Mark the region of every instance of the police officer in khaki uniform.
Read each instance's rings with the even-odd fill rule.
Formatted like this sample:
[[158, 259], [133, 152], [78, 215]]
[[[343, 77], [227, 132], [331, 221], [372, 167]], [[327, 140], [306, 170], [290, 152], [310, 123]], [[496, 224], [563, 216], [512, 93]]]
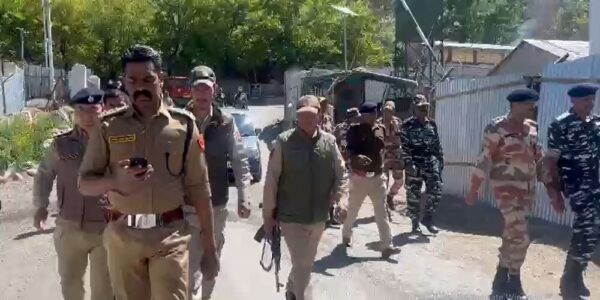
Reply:
[[69, 103], [74, 109], [74, 128], [54, 137], [51, 145], [39, 166], [34, 178], [33, 201], [37, 210], [34, 216], [34, 227], [41, 229], [48, 216], [49, 197], [55, 180], [56, 181], [59, 212], [54, 233], [54, 243], [57, 254], [59, 274], [61, 279], [62, 292], [64, 300], [84, 300], [84, 278], [89, 258], [90, 266], [91, 300], [113, 299], [107, 265], [106, 252], [102, 244], [102, 233], [106, 225], [101, 197], [84, 197], [77, 188], [77, 174], [88, 140], [88, 135], [98, 124], [98, 117], [103, 108], [102, 104], [104, 93], [96, 88], [87, 88], [76, 93]]
[[[299, 300], [312, 299], [309, 284], [314, 261], [327, 218], [330, 203], [345, 199], [347, 194], [347, 177], [343, 159], [336, 144], [334, 136], [324, 132], [318, 128], [318, 116], [320, 108], [317, 97], [310, 95], [299, 98], [297, 108], [297, 127], [281, 133], [275, 142], [269, 159], [263, 196], [263, 215], [265, 232], [271, 233], [276, 222], [280, 222], [282, 234], [290, 252], [292, 267], [287, 284], [286, 300]], [[341, 220], [345, 217], [345, 208], [341, 207], [340, 215]]]
[[[238, 192], [238, 207], [237, 211], [240, 218], [248, 218], [250, 214], [248, 189], [252, 178], [247, 158], [244, 151], [244, 146], [234, 120], [232, 116], [221, 111], [216, 104], [217, 86], [215, 72], [207, 66], [198, 66], [191, 70], [190, 78], [192, 93], [192, 98], [187, 107], [194, 115], [200, 132], [203, 136], [206, 144], [205, 155], [208, 167], [212, 198], [215, 237], [217, 244], [217, 250], [219, 257], [225, 242], [224, 231], [228, 215], [227, 204], [229, 196], [229, 181], [227, 169], [227, 164], [230, 160], [233, 171]], [[197, 222], [197, 218], [193, 210], [186, 207], [186, 217], [191, 225], [192, 235], [190, 257], [190, 300], [210, 299], [215, 285], [215, 280], [207, 280], [201, 276], [200, 263], [202, 255], [200, 238], [202, 229]]]
[[126, 106], [129, 104], [128, 96], [126, 94], [122, 89], [121, 83], [118, 81], [114, 81], [110, 80], [107, 84], [105, 91], [104, 101], [104, 105], [106, 110], [114, 109]]
[[389, 188], [387, 199], [387, 204], [389, 208], [393, 210], [395, 206], [394, 198], [402, 187], [403, 183], [403, 175], [404, 163], [402, 158], [401, 143], [400, 135], [401, 135], [402, 122], [399, 118], [395, 116], [396, 108], [394, 101], [386, 101], [383, 108], [383, 116], [377, 120], [377, 123], [381, 125], [385, 130], [384, 145], [384, 172], [387, 177], [390, 172], [393, 179], [393, 184]]
[[80, 170], [80, 191], [87, 195], [99, 195], [107, 192], [111, 210], [108, 216], [109, 222], [104, 233], [104, 244], [107, 251], [108, 263], [113, 289], [118, 300], [138, 300], [145, 299], [176, 300], [187, 299], [188, 279], [188, 247], [190, 236], [181, 207], [186, 203], [194, 206], [203, 230], [203, 254], [202, 268], [204, 276], [212, 280], [218, 272], [209, 182], [204, 154], [204, 142], [195, 125], [193, 116], [186, 112], [164, 106], [161, 92], [162, 78], [160, 71], [161, 62], [159, 54], [151, 47], [136, 45], [128, 50], [122, 59], [125, 75], [125, 84], [132, 101], [131, 106], [107, 113], [101, 119], [99, 129], [92, 134]]

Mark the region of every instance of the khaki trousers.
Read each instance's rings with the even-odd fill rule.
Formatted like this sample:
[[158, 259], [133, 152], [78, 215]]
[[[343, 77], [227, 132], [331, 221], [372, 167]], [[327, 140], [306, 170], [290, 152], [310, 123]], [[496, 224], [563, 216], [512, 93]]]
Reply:
[[77, 222], [66, 221], [59, 218], [56, 221], [56, 226], [53, 237], [58, 259], [58, 266], [63, 298], [66, 300], [83, 300], [85, 292], [84, 289], [84, 277], [89, 259], [90, 265], [91, 300], [113, 300], [114, 297], [111, 288], [107, 264], [106, 252], [102, 244], [102, 234], [86, 232], [81, 230]]
[[289, 275], [286, 289], [294, 293], [296, 300], [312, 300], [312, 294], [309, 286], [310, 282], [311, 274], [318, 248], [319, 243], [325, 228], [325, 222], [313, 224], [281, 223], [282, 235], [288, 247], [292, 263], [292, 268]]
[[185, 220], [176, 221], [161, 227], [157, 227], [149, 229], [135, 229], [127, 226], [125, 220], [120, 220], [109, 223], [104, 233], [104, 243], [108, 256], [108, 265], [112, 284], [117, 300], [187, 300], [188, 261], [188, 246], [190, 238]]
[[385, 206], [386, 190], [386, 177], [383, 175], [372, 177], [370, 178], [352, 174], [351, 179], [348, 203], [347, 217], [343, 225], [342, 232], [343, 237], [351, 239], [353, 227], [361, 207], [366, 197], [369, 196], [374, 206], [375, 221], [378, 228], [380, 239], [380, 246], [382, 250], [392, 246], [391, 230], [387, 219], [387, 215]]
[[[198, 223], [196, 213], [187, 215], [186, 218], [190, 224], [191, 238], [189, 251], [190, 255], [189, 272], [189, 300], [203, 300], [210, 299], [216, 282], [215, 280], [203, 280], [200, 267], [203, 253], [202, 240], [202, 230]], [[217, 253], [220, 258], [225, 241], [224, 232], [228, 215], [228, 211], [226, 205], [213, 207], [214, 226], [215, 238], [217, 245]], [[195, 220], [189, 219], [191, 218], [195, 218]]]

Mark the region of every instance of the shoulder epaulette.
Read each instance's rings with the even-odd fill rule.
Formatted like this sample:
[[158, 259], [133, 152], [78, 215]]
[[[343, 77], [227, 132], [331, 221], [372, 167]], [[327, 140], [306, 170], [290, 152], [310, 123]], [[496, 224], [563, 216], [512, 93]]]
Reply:
[[122, 107], [116, 108], [105, 111], [101, 113], [99, 117], [102, 119], [109, 117], [116, 116], [122, 114], [127, 111], [129, 107], [128, 106], [124, 106]]
[[537, 122], [531, 119], [525, 119], [525, 123], [532, 126], [536, 126], [538, 125]]
[[195, 120], [195, 118], [193, 114], [189, 111], [187, 110], [174, 107], [168, 107], [167, 110], [171, 113], [178, 115], [183, 116], [192, 120]]

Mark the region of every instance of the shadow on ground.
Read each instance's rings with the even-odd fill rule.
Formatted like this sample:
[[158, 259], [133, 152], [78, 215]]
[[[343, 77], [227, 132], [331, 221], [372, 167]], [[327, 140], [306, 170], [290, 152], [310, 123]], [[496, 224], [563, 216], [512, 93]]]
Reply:
[[49, 229], [39, 230], [35, 230], [20, 234], [19, 234], [12, 239], [16, 241], [26, 239], [31, 237], [39, 235], [50, 234], [54, 232], [55, 228], [51, 228]]
[[[329, 255], [323, 257], [315, 262], [313, 268], [313, 272], [332, 277], [335, 275], [327, 271], [333, 269], [342, 269], [351, 265], [358, 263], [373, 261], [386, 261], [392, 263], [397, 263], [397, 261], [391, 258], [371, 257], [354, 257], [348, 256], [347, 247], [341, 244], [338, 244]], [[376, 244], [378, 242], [367, 244], [367, 248], [372, 249], [377, 248]], [[375, 252], [379, 255], [380, 252]]]
[[[499, 237], [502, 233], [503, 219], [498, 209], [479, 203], [472, 207], [467, 206], [461, 198], [449, 195], [445, 195], [439, 206], [436, 218], [436, 224], [439, 228], [447, 231], [478, 235], [493, 236]], [[529, 218], [529, 227], [530, 237], [533, 243], [542, 244], [556, 247], [561, 249], [567, 251], [569, 247], [572, 231], [570, 227], [553, 224], [537, 218]], [[596, 265], [600, 266], [600, 251], [597, 250], [592, 260]]]

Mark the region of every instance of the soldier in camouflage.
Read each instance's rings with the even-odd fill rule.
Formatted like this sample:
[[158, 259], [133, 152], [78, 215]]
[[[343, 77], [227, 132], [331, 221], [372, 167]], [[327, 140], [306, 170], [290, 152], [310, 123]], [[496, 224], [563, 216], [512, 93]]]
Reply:
[[319, 117], [319, 128], [323, 131], [328, 133], [333, 134], [334, 128], [334, 122], [332, 113], [333, 109], [330, 110], [331, 105], [328, 104], [328, 100], [324, 96], [319, 98], [321, 109]]
[[421, 231], [419, 223], [420, 217], [420, 209], [421, 189], [424, 181], [426, 186], [427, 199], [425, 207], [425, 212], [421, 222], [429, 231], [434, 234], [438, 233], [438, 229], [433, 225], [433, 217], [441, 199], [442, 185], [441, 172], [443, 168], [443, 152], [440, 142], [436, 123], [427, 117], [429, 109], [429, 104], [423, 95], [418, 95], [419, 102], [416, 104], [415, 115], [404, 122], [401, 131], [402, 156], [404, 161], [406, 174], [406, 180], [405, 178], [408, 215], [412, 222], [412, 232], [420, 234]]
[[395, 103], [392, 101], [387, 101], [384, 105], [383, 116], [376, 121], [385, 129], [384, 148], [384, 172], [387, 176], [391, 172], [393, 180], [393, 184], [389, 188], [387, 199], [388, 207], [393, 210], [395, 205], [393, 199], [397, 195], [403, 184], [403, 176], [404, 162], [402, 158], [400, 133], [401, 133], [402, 122], [399, 118], [395, 116]]
[[537, 137], [537, 123], [527, 118], [534, 110], [539, 97], [535, 90], [527, 89], [512, 91], [507, 98], [510, 103], [510, 114], [496, 118], [484, 129], [482, 151], [475, 166], [471, 180], [471, 189], [465, 201], [469, 206], [474, 204], [481, 186], [485, 180], [488, 170], [495, 199], [504, 219], [504, 230], [502, 236], [502, 244], [499, 250], [499, 262], [492, 286], [492, 294], [498, 296], [508, 296], [519, 299], [526, 299], [520, 279], [520, 269], [523, 264], [530, 241], [527, 230], [527, 223], [526, 216], [532, 207], [534, 199], [538, 165], [542, 155], [542, 150]]
[[590, 293], [583, 280], [583, 272], [597, 247], [600, 233], [600, 192], [599, 171], [600, 149], [600, 116], [592, 114], [597, 87], [592, 85], [578, 85], [569, 90], [568, 94], [571, 98], [572, 108], [567, 112], [557, 117], [555, 121], [550, 125], [548, 133], [548, 151], [545, 160], [547, 178], [543, 178], [551, 186], [548, 190], [554, 209], [561, 214], [564, 210], [564, 204], [563, 193], [569, 200], [574, 216], [572, 239], [560, 285], [562, 296], [569, 299], [585, 297], [589, 297]]
[[343, 156], [347, 166], [349, 166], [348, 156], [346, 155], [347, 141], [346, 136], [351, 125], [356, 123], [359, 121], [360, 113], [358, 108], [349, 108], [346, 113], [346, 117], [345, 121], [336, 125], [333, 133], [336, 138], [336, 141], [342, 155]]

